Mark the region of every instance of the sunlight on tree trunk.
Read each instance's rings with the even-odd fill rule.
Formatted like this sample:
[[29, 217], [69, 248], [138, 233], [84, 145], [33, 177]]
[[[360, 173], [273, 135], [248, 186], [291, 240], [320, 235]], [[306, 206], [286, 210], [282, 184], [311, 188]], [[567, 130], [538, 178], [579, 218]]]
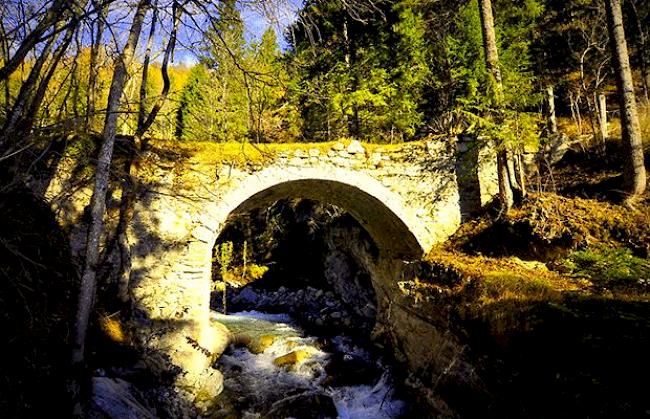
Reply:
[[608, 129], [607, 106], [607, 102], [605, 94], [601, 92], [601, 93], [597, 95], [597, 110], [599, 130], [599, 134], [603, 155], [606, 150], [606, 145], [608, 138]]
[[547, 102], [548, 122], [548, 126], [549, 132], [551, 136], [555, 136], [558, 134], [558, 130], [556, 114], [555, 103], [555, 97], [554, 88], [552, 85], [548, 85], [546, 91]]
[[95, 175], [95, 184], [90, 208], [91, 218], [86, 245], [85, 262], [81, 282], [79, 300], [77, 313], [72, 363], [79, 364], [83, 362], [86, 336], [89, 318], [93, 306], [96, 290], [97, 265], [99, 258], [99, 250], [101, 237], [104, 229], [104, 220], [110, 169], [117, 127], [119, 108], [127, 76], [128, 69], [132, 62], [138, 43], [145, 16], [150, 6], [150, 0], [141, 0], [138, 4], [126, 44], [119, 58], [116, 62], [108, 100], [107, 112]]
[[[494, 93], [496, 105], [499, 109], [503, 104], [503, 89], [501, 72], [499, 66], [499, 61], [491, 0], [480, 0], [479, 5], [481, 17], [483, 41], [487, 68], [490, 73], [492, 82], [492, 88]], [[497, 162], [498, 168], [499, 199], [503, 210], [507, 211], [513, 206], [514, 202], [511, 182], [508, 167], [508, 151], [505, 144], [497, 144], [498, 150]]]
[[636, 102], [635, 93], [625, 34], [620, 0], [605, 0], [612, 53], [614, 59], [620, 104], [622, 132], [622, 139], [625, 153], [624, 174], [625, 189], [628, 194], [628, 202], [633, 201], [643, 194], [646, 188], [646, 172], [644, 164], [644, 157], [640, 126]]

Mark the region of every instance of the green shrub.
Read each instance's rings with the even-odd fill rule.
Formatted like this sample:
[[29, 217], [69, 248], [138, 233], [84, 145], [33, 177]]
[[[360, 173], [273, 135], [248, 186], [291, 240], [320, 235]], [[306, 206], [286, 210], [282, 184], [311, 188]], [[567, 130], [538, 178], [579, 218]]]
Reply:
[[573, 252], [564, 263], [565, 267], [570, 271], [573, 276], [588, 278], [596, 287], [607, 289], [635, 287], [650, 288], [650, 261], [634, 256], [629, 249], [611, 248], [599, 246]]

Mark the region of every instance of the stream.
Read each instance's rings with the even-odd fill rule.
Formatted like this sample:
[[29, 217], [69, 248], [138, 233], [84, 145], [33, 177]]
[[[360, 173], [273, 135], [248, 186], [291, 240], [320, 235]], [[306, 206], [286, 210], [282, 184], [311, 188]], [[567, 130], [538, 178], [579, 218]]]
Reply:
[[223, 323], [234, 333], [247, 337], [245, 344], [237, 347], [233, 346], [222, 355], [215, 366], [224, 373], [224, 398], [229, 405], [227, 409], [244, 419], [294, 417], [298, 418], [389, 419], [406, 417], [408, 404], [399, 394], [393, 382], [391, 368], [369, 349], [356, 345], [350, 337], [343, 335], [326, 338], [307, 335], [289, 314], [272, 314], [255, 311], [245, 311], [226, 315], [212, 312], [213, 320]]

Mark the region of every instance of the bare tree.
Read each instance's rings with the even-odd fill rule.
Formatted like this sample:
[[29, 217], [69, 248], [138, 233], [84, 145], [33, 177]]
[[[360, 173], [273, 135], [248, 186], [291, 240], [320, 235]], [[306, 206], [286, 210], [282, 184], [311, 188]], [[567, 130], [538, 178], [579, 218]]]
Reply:
[[66, 7], [66, 0], [54, 0], [51, 6], [46, 11], [37, 25], [25, 38], [17, 49], [13, 56], [0, 68], [0, 80], [5, 80], [17, 69], [27, 55], [42, 39], [44, 34], [55, 26], [57, 22], [61, 21]]
[[143, 138], [154, 122], [156, 117], [162, 108], [169, 93], [171, 82], [169, 76], [168, 67], [176, 45], [178, 26], [181, 20], [183, 8], [174, 0], [172, 6], [172, 27], [169, 39], [166, 46], [161, 67], [161, 72], [163, 79], [163, 88], [150, 112], [146, 113], [147, 92], [146, 88], [153, 40], [155, 35], [158, 11], [155, 4], [144, 61], [143, 71], [141, 84], [138, 123], [134, 137], [133, 146], [125, 170], [127, 174], [120, 206], [120, 213], [115, 235], [117, 245], [119, 250], [121, 263], [118, 269], [118, 295], [122, 301], [127, 301], [129, 281], [131, 270], [131, 257], [127, 234], [127, 228], [133, 217], [134, 205], [138, 190], [137, 185], [137, 179], [140, 156], [144, 147]]
[[99, 260], [100, 242], [104, 227], [104, 220], [110, 168], [116, 135], [120, 104], [126, 82], [128, 69], [132, 62], [139, 40], [144, 20], [151, 5], [150, 0], [139, 0], [131, 25], [127, 41], [120, 55], [116, 61], [111, 86], [109, 92], [107, 110], [95, 176], [95, 182], [90, 207], [91, 218], [86, 245], [85, 261], [81, 281], [76, 321], [73, 354], [72, 359], [74, 364], [81, 364], [84, 359], [84, 352], [87, 329], [90, 313], [93, 307], [96, 288], [97, 264]]

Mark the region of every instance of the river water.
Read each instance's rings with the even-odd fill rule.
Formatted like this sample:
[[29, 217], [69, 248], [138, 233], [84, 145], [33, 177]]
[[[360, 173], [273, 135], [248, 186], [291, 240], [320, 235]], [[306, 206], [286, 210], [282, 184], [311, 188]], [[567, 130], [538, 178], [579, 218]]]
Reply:
[[390, 419], [406, 417], [408, 404], [397, 395], [390, 368], [368, 350], [356, 344], [350, 337], [343, 335], [330, 337], [326, 340], [306, 334], [289, 315], [264, 313], [256, 311], [247, 311], [226, 315], [213, 312], [213, 319], [224, 324], [233, 332], [249, 336], [250, 340], [246, 346], [231, 348], [222, 355], [216, 366], [224, 375], [224, 394], [236, 416], [247, 419], [293, 417], [357, 419]]

